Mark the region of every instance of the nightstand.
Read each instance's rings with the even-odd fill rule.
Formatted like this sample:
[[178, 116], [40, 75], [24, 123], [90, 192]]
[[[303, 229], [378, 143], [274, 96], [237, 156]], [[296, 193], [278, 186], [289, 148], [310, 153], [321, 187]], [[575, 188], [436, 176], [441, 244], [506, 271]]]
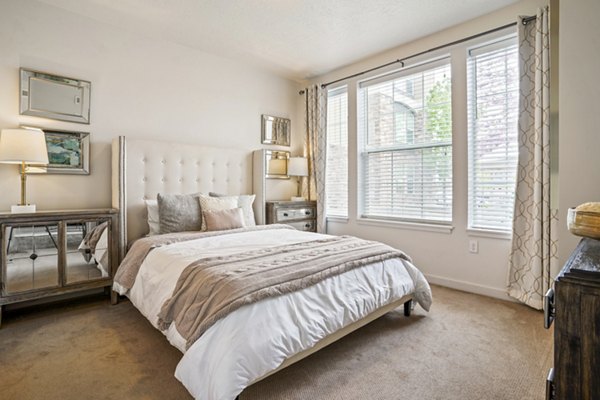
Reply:
[[0, 324], [4, 305], [46, 298], [96, 288], [102, 288], [111, 293], [111, 303], [116, 303], [117, 298], [116, 293], [110, 291], [114, 274], [118, 265], [117, 248], [118, 211], [114, 209], [99, 209], [95, 210], [47, 211], [20, 214], [0, 213]]
[[266, 224], [273, 224], [277, 223], [290, 225], [299, 230], [306, 231], [316, 232], [316, 201], [268, 201], [266, 204]]

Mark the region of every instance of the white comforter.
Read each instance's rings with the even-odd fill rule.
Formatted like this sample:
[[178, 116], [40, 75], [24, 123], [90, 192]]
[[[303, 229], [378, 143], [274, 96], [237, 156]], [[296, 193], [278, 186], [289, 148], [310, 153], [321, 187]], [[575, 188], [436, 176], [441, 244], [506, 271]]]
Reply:
[[[429, 286], [422, 274], [407, 260], [394, 259], [368, 265], [325, 280], [306, 289], [245, 306], [235, 311], [210, 328], [185, 352], [185, 341], [178, 333], [174, 324], [164, 333], [172, 344], [185, 353], [174, 374], [197, 400], [233, 400], [245, 388], [276, 368], [289, 357], [313, 346], [326, 336], [364, 317], [376, 309], [411, 293], [422, 307], [428, 310], [432, 299]], [[134, 305], [156, 326], [158, 313], [162, 305], [171, 295], [180, 274], [186, 266], [200, 257], [229, 254], [270, 246], [314, 240], [325, 236], [293, 230], [263, 230], [212, 237], [173, 244], [155, 249], [149, 253], [142, 265], [133, 287], [127, 294]]]

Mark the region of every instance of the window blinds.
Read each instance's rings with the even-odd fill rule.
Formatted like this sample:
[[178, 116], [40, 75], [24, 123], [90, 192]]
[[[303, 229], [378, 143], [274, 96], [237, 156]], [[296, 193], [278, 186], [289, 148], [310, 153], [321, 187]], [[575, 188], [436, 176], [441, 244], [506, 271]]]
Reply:
[[450, 59], [446, 58], [388, 76], [361, 83], [359, 90], [359, 127], [361, 135], [361, 161], [362, 165], [361, 192], [363, 217], [407, 220], [425, 222], [450, 223], [452, 218], [452, 131], [451, 108], [451, 74]]
[[331, 216], [348, 217], [348, 107], [347, 86], [328, 91], [327, 110], [327, 148], [326, 181], [326, 215]]
[[517, 134], [519, 86], [518, 55], [516, 37], [469, 50], [468, 69], [469, 166], [469, 228], [505, 231], [511, 230], [514, 204], [514, 198], [518, 152]]

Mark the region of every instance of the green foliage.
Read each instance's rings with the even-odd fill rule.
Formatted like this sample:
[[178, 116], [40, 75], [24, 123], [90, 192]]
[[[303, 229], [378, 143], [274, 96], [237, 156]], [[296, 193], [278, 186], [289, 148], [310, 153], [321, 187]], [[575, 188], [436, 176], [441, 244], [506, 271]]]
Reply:
[[447, 141], [451, 140], [452, 136], [451, 109], [451, 81], [449, 77], [446, 77], [442, 80], [437, 82], [430, 90], [426, 97], [425, 112], [425, 133], [434, 140], [443, 141]]

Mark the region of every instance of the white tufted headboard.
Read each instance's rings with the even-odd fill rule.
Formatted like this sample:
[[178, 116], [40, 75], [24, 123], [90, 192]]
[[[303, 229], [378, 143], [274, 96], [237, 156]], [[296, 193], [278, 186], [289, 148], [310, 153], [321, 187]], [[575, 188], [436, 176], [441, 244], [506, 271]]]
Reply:
[[119, 240], [120, 260], [125, 256], [127, 243], [148, 233], [146, 206], [144, 200], [155, 199], [158, 193], [189, 193], [198, 192], [207, 193], [211, 191], [228, 194], [252, 194], [252, 151], [219, 148], [162, 141], [134, 140], [121, 136], [113, 140], [112, 149], [112, 206], [119, 209], [120, 220], [119, 225]]

